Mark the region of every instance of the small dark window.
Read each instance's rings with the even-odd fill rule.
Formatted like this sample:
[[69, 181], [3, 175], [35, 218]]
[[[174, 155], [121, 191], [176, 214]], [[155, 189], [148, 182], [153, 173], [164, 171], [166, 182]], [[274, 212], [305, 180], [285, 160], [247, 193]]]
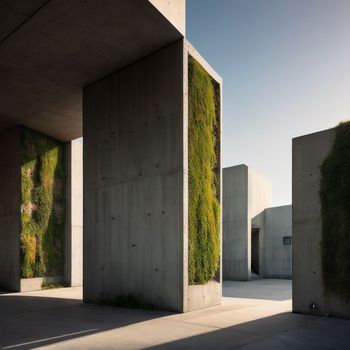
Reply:
[[284, 236], [283, 239], [283, 244], [286, 245], [291, 245], [292, 243], [292, 237], [290, 236]]

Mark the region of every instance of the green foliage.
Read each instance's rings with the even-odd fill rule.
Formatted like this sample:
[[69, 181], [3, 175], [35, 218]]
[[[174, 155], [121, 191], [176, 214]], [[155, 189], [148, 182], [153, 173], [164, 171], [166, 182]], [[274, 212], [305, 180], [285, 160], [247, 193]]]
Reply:
[[324, 284], [327, 294], [334, 294], [344, 300], [350, 301], [350, 122], [339, 124], [336, 130], [335, 140], [331, 151], [321, 166], [321, 176], [320, 191], [322, 224], [322, 267]]
[[129, 295], [121, 295], [114, 298], [111, 298], [105, 297], [100, 300], [100, 304], [117, 307], [127, 308], [138, 309], [142, 309], [147, 311], [151, 311], [155, 309], [155, 306], [152, 304], [147, 302], [142, 296], [138, 295], [136, 296], [131, 294]]
[[22, 197], [21, 216], [21, 273], [23, 278], [62, 275], [64, 263], [64, 223], [65, 219], [64, 154], [63, 143], [34, 131], [23, 128], [21, 135], [21, 193]]
[[220, 100], [219, 89], [216, 83], [197, 61], [189, 55], [189, 125], [188, 129], [189, 201], [189, 257], [188, 266], [189, 284], [203, 284], [213, 279], [219, 267], [220, 253], [220, 218], [219, 187], [220, 174], [219, 167], [220, 142], [219, 137], [220, 107]]
[[44, 290], [50, 289], [63, 288], [69, 287], [70, 286], [66, 283], [62, 283], [48, 282], [43, 282], [41, 286], [41, 289]]

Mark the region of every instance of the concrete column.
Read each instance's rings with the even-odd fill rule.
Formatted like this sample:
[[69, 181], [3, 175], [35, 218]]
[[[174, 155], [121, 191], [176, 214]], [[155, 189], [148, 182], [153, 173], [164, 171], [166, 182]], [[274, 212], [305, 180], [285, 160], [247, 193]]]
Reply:
[[17, 291], [20, 289], [20, 239], [19, 235], [20, 229], [20, 215], [21, 201], [20, 178], [20, 128], [14, 128], [0, 134], [0, 227], [0, 289], [4, 290]]
[[65, 280], [68, 285], [73, 286], [82, 286], [83, 268], [83, 214], [83, 148], [82, 139], [78, 139], [73, 141], [66, 143], [66, 167], [67, 171], [66, 182], [66, 198], [67, 204], [66, 227], [66, 238], [65, 242], [66, 246], [65, 267]]
[[325, 295], [322, 277], [322, 266], [320, 245], [322, 240], [321, 213], [321, 205], [319, 196], [320, 184], [320, 166], [331, 150], [335, 135], [335, 128], [299, 137], [293, 139], [292, 210], [293, 244], [293, 312], [323, 315], [331, 315], [350, 318], [350, 304], [332, 295]]
[[264, 208], [271, 206], [271, 183], [259, 174], [258, 174], [243, 164], [223, 169], [223, 263], [224, 279], [231, 280], [249, 280], [251, 276], [251, 232], [252, 228], [259, 229], [259, 274], [263, 275], [263, 260], [262, 256], [263, 238]]
[[221, 295], [221, 283], [213, 281], [204, 286], [188, 286], [187, 277], [188, 226], [187, 219], [187, 75], [187, 54], [197, 54], [186, 42], [180, 40], [83, 89], [84, 179], [84, 302], [116, 302], [123, 296], [136, 296], [159, 308], [182, 312], [219, 303]]

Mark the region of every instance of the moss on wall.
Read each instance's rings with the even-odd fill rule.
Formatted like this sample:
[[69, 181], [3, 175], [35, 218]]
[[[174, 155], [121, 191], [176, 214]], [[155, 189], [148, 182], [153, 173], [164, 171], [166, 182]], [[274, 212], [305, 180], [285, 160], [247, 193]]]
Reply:
[[188, 145], [189, 187], [189, 253], [188, 268], [189, 284], [203, 284], [213, 279], [219, 267], [220, 255], [220, 206], [219, 202], [220, 182], [220, 136], [219, 132], [220, 126], [220, 91], [218, 85], [196, 60], [189, 56], [189, 100], [188, 104], [189, 110]]
[[321, 201], [322, 231], [322, 269], [325, 288], [327, 294], [334, 294], [344, 300], [350, 301], [350, 122], [342, 123], [336, 128], [336, 133], [334, 143], [330, 153], [324, 161], [321, 167], [320, 197]]
[[64, 266], [65, 198], [64, 144], [58, 141], [34, 131], [23, 128], [21, 132], [21, 232], [20, 236], [21, 244], [21, 273], [23, 278], [62, 275]]

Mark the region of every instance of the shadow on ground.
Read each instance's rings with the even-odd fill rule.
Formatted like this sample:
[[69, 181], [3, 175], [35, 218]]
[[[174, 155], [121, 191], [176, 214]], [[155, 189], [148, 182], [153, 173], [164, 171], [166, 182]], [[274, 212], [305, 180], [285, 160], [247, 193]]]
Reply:
[[154, 311], [132, 310], [84, 303], [78, 299], [71, 299], [10, 294], [0, 295], [0, 349], [17, 349], [19, 350], [30, 349], [84, 336], [106, 331], [169, 315], [169, 313], [160, 311]]

